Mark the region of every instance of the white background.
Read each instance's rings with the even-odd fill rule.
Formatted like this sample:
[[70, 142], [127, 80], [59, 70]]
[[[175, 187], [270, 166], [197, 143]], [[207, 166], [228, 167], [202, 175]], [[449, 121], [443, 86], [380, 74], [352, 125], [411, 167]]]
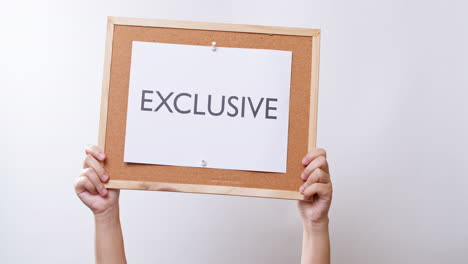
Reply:
[[[466, 263], [468, 256], [468, 66], [467, 1], [378, 1], [372, 0], [342, 1], [226, 1], [2, 1], [0, 8], [0, 174], [2, 181], [0, 195], [0, 263], [91, 263], [93, 259], [93, 222], [91, 214], [74, 195], [72, 183], [79, 173], [85, 144], [97, 141], [98, 122], [107, 15], [285, 26], [322, 28], [322, 36], [318, 144], [328, 150], [334, 186], [334, 201], [330, 215], [333, 263]], [[126, 191], [121, 194], [121, 214], [129, 263], [299, 263], [301, 227], [294, 201], [289, 201], [172, 193]]]
[[[286, 173], [288, 133], [289, 102], [292, 52], [286, 51], [219, 47], [214, 52], [209, 41], [206, 46], [171, 44], [133, 41], [132, 46], [124, 157], [124, 162], [200, 167]], [[180, 108], [190, 112], [185, 114], [178, 113], [175, 108], [176, 97], [182, 93], [190, 95], [177, 101]], [[235, 104], [237, 113], [234, 118], [227, 115], [234, 112], [231, 106], [231, 96], [236, 96]], [[144, 90], [149, 91], [145, 96], [144, 107], [151, 110], [142, 112], [142, 95]], [[268, 98], [276, 98], [272, 103], [268, 103], [269, 115], [276, 118], [266, 119]], [[208, 109], [220, 114], [221, 104], [224, 109], [220, 117], [209, 114]], [[245, 113], [241, 114], [242, 100], [245, 101]], [[208, 96], [212, 96], [211, 108], [208, 107]], [[258, 111], [255, 118], [251, 106]], [[206, 114], [194, 114], [195, 109]], [[158, 111], [154, 110], [164, 103]], [[223, 95], [225, 103], [221, 102]], [[205, 161], [204, 167], [201, 160]], [[160, 97], [167, 99], [163, 101]]]

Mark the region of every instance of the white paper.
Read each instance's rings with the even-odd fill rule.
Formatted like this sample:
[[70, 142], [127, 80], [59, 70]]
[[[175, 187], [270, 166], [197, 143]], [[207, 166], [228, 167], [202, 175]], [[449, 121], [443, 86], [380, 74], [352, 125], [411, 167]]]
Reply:
[[[217, 47], [216, 51], [212, 51], [211, 46], [200, 46], [133, 41], [127, 115], [124, 162], [169, 165], [286, 173], [290, 85], [292, 52], [287, 51]], [[222, 96], [225, 95], [224, 113], [216, 117], [208, 113], [208, 95], [212, 96], [212, 112], [217, 113], [221, 108]], [[158, 110], [154, 111], [162, 101], [157, 92], [164, 98], [174, 92], [166, 101], [173, 113], [163, 104]], [[230, 102], [238, 107], [238, 114], [232, 118], [226, 113], [235, 114], [234, 108], [229, 105], [228, 98], [235, 95], [239, 99], [232, 98]], [[260, 100], [264, 98], [255, 118], [247, 97], [250, 97], [255, 110]], [[174, 106], [174, 98], [181, 93], [186, 93], [178, 98], [176, 106], [181, 111], [190, 111], [190, 113], [178, 113]], [[195, 93], [198, 97], [197, 112], [205, 112], [205, 115], [194, 114]], [[241, 117], [242, 97], [246, 97], [244, 117]], [[266, 106], [267, 97], [269, 101], [268, 119]], [[152, 100], [142, 102], [143, 94], [145, 100]]]

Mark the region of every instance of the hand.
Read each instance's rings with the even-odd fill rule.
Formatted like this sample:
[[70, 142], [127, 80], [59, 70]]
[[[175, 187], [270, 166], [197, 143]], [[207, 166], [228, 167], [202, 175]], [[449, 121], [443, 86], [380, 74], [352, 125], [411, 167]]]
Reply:
[[99, 162], [100, 161], [104, 161], [106, 157], [102, 150], [98, 147], [94, 145], [88, 145], [85, 150], [86, 156], [83, 165], [83, 171], [77, 179], [74, 186], [77, 195], [86, 206], [90, 208], [95, 215], [103, 214], [111, 210], [118, 209], [119, 190], [109, 189], [108, 191], [103, 184], [108, 181], [109, 177]]
[[327, 162], [325, 149], [316, 149], [307, 154], [302, 161], [303, 165], [306, 166], [301, 176], [301, 178], [306, 182], [299, 188], [300, 192], [304, 195], [304, 199], [309, 201], [298, 201], [298, 207], [302, 220], [304, 224], [324, 224], [328, 225], [328, 213], [332, 199], [332, 184], [330, 179], [328, 162]]

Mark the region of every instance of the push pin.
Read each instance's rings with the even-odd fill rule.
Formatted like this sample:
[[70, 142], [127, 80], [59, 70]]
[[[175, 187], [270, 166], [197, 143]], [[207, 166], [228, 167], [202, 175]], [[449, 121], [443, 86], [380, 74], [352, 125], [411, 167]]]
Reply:
[[212, 48], [211, 46], [212, 51], [216, 51], [217, 47], [216, 46], [216, 42], [212, 42]]
[[202, 160], [201, 164], [204, 168], [205, 167], [207, 166], [207, 162], [204, 160]]

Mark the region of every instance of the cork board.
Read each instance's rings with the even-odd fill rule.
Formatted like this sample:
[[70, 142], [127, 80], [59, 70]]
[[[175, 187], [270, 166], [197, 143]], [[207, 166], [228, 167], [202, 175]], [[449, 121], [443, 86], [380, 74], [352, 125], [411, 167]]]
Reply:
[[[108, 17], [105, 64], [102, 93], [100, 126], [98, 143], [108, 156], [103, 166], [110, 176], [107, 188], [172, 191], [250, 196], [289, 199], [302, 199], [303, 197], [297, 189], [303, 184], [300, 175], [304, 167], [301, 163], [302, 157], [315, 146], [316, 138], [319, 54], [320, 29], [309, 29], [208, 23], [144, 19]], [[210, 46], [213, 40], [221, 47], [282, 50], [292, 51], [292, 68], [290, 98], [287, 173], [278, 173], [157, 165], [127, 163], [123, 162], [125, 139], [126, 121], [131, 59], [132, 41], [138, 41], [193, 45]]]

